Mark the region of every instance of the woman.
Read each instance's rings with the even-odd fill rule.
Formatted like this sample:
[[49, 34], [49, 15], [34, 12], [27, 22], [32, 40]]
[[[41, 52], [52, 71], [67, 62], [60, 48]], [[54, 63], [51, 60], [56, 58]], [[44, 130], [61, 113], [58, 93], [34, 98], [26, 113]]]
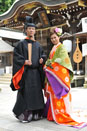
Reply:
[[67, 52], [63, 45], [61, 44], [60, 39], [60, 35], [62, 34], [62, 30], [59, 28], [52, 28], [50, 32], [50, 35], [51, 41], [53, 44], [54, 45], [49, 55], [49, 57], [46, 62], [44, 69], [46, 74], [46, 85], [45, 89], [46, 93], [45, 94], [47, 97], [46, 110], [47, 108], [47, 119], [50, 121], [54, 121], [59, 124], [67, 125], [69, 126], [78, 127], [78, 128], [86, 126], [87, 124], [82, 122], [83, 123], [76, 122], [71, 116], [72, 111], [71, 102], [70, 84], [71, 81], [73, 77], [73, 72], [71, 63]]

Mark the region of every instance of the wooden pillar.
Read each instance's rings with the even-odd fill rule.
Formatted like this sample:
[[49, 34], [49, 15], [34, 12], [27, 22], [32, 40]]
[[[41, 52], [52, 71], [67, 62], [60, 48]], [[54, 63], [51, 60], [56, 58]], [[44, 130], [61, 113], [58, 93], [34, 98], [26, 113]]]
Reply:
[[[70, 56], [73, 68], [74, 70], [74, 66], [75, 64], [73, 60], [73, 54], [76, 48], [76, 43], [75, 45], [76, 40], [76, 36], [73, 36], [72, 41], [72, 50], [70, 54]], [[74, 22], [73, 24], [71, 21], [71, 25], [69, 33], [72, 34], [74, 34], [76, 31], [76, 23]]]
[[[85, 57], [85, 78], [84, 87], [87, 88], [87, 54]], [[86, 38], [86, 44], [87, 42], [87, 36]]]
[[13, 65], [13, 52], [11, 52], [10, 55], [10, 63], [12, 67]]

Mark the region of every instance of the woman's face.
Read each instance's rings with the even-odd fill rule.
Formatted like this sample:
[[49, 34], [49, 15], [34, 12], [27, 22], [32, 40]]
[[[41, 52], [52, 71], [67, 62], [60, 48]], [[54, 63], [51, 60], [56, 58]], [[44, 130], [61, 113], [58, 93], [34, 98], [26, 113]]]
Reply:
[[55, 45], [59, 43], [59, 38], [55, 33], [53, 34], [52, 34], [50, 38], [52, 43]]

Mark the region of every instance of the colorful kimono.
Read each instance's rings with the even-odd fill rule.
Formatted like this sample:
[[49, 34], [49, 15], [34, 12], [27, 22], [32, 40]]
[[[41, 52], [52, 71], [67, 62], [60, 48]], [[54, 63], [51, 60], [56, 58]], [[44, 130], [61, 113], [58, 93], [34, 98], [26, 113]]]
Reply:
[[58, 45], [54, 46], [51, 52], [50, 51], [49, 59], [47, 60], [45, 65], [44, 68], [46, 75], [46, 87], [45, 87], [47, 99], [46, 107], [47, 119], [51, 121], [55, 121], [58, 124], [64, 125], [71, 126], [78, 128], [80, 128], [86, 126], [87, 124], [83, 122], [80, 123], [74, 120], [71, 116], [72, 112], [71, 99], [70, 87], [70, 83], [73, 77], [73, 72], [70, 60], [67, 52], [63, 45], [60, 42]]

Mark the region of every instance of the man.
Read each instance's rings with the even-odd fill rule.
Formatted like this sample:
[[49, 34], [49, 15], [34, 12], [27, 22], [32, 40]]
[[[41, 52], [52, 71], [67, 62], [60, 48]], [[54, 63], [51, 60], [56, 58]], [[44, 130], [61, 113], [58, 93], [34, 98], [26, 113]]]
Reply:
[[[14, 50], [13, 61], [13, 74], [12, 81], [10, 87], [11, 85], [12, 90], [18, 90], [17, 99], [15, 105], [13, 109], [13, 111], [16, 117], [22, 122], [29, 122], [32, 120], [36, 120], [41, 119], [44, 106], [44, 100], [42, 90], [43, 86], [44, 88], [43, 83], [44, 79], [43, 78], [44, 74], [42, 74], [43, 72], [42, 68], [44, 60], [44, 56], [45, 56], [43, 51], [39, 43], [40, 42], [35, 41], [34, 34], [35, 36], [35, 27], [36, 27], [34, 23], [32, 22], [32, 18], [28, 16], [26, 17], [25, 28], [25, 32], [27, 35], [26, 39], [23, 40], [19, 42], [17, 46], [16, 46]], [[31, 62], [28, 58], [28, 52], [29, 54], [28, 45], [29, 43], [32, 44], [32, 53]]]

